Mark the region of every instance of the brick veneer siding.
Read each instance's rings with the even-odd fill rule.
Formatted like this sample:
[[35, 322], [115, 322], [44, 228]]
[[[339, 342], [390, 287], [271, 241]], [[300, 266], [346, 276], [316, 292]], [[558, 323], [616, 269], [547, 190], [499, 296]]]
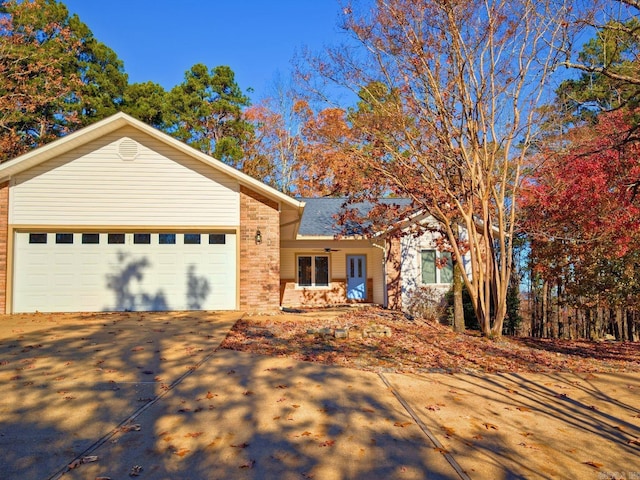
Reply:
[[280, 285], [281, 305], [291, 307], [316, 307], [337, 305], [349, 303], [368, 303], [372, 302], [373, 294], [373, 279], [367, 278], [367, 291], [366, 298], [362, 300], [347, 299], [347, 281], [343, 279], [333, 279], [328, 288], [296, 288], [295, 279], [285, 279], [281, 280]]
[[6, 313], [6, 299], [7, 277], [8, 238], [8, 213], [9, 191], [9, 183], [7, 182], [0, 185], [0, 313]]
[[385, 265], [387, 296], [387, 308], [400, 310], [402, 307], [402, 289], [401, 266], [401, 242], [399, 238], [392, 237], [387, 240]]
[[[240, 236], [239, 240], [240, 258], [240, 279], [239, 283], [240, 293], [240, 309], [249, 312], [257, 312], [272, 311], [278, 309], [280, 305], [280, 240], [279, 209], [277, 203], [241, 186], [240, 193]], [[257, 229], [261, 231], [262, 243], [257, 245], [255, 239]]]

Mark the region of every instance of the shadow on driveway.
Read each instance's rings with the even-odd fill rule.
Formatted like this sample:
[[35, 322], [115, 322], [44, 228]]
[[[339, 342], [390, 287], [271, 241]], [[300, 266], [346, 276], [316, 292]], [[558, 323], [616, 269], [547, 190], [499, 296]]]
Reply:
[[[457, 478], [457, 474], [423, 434], [376, 374], [225, 350], [214, 351], [238, 316], [209, 313], [70, 315], [60, 321], [57, 316], [25, 316], [25, 321], [42, 320], [42, 327], [15, 325], [11, 334], [0, 339], [0, 379], [7, 387], [0, 403], [0, 468], [5, 478], [93, 478], [97, 477], [126, 478], [138, 466], [141, 478], [171, 479], [262, 478]], [[66, 469], [73, 460], [95, 454], [97, 461]]]
[[18, 315], [2, 317], [2, 330], [0, 334], [0, 383], [3, 387], [0, 403], [0, 470], [3, 478], [47, 478], [62, 470], [72, 460], [158, 395], [166, 391], [173, 382], [214, 351], [241, 314], [237, 312], [186, 312], [170, 313], [50, 314]]

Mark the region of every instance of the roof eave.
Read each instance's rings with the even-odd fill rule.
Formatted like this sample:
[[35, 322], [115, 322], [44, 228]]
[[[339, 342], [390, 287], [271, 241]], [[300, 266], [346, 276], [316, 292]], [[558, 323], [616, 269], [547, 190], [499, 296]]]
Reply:
[[277, 202], [302, 211], [305, 204], [279, 191], [192, 147], [122, 112], [113, 115], [52, 142], [13, 159], [0, 165], [0, 182], [4, 182], [19, 173], [58, 156], [104, 135], [129, 125], [178, 150], [228, 175], [237, 180], [239, 184], [258, 192]]

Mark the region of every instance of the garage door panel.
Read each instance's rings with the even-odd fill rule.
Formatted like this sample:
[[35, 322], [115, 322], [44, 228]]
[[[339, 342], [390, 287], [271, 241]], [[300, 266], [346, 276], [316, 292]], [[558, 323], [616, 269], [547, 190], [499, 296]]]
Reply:
[[183, 234], [176, 234], [176, 244], [159, 244], [159, 234], [151, 234], [151, 244], [133, 244], [133, 232], [125, 234], [125, 244], [108, 244], [106, 234], [100, 234], [99, 244], [84, 244], [80, 242], [82, 234], [74, 234], [74, 244], [55, 244], [55, 234], [49, 233], [47, 244], [29, 244], [29, 233], [15, 233], [13, 311], [18, 312], [41, 311], [83, 311], [225, 309], [236, 309], [236, 258], [235, 235], [227, 234], [226, 244], [208, 244], [208, 234], [202, 234], [200, 244], [182, 244]]

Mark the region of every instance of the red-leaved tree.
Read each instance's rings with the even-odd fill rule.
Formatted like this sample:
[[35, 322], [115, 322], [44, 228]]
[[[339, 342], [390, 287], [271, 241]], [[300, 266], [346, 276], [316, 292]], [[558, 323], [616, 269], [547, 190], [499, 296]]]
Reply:
[[576, 306], [587, 307], [598, 304], [611, 308], [635, 305], [640, 289], [638, 279], [638, 252], [636, 247], [640, 241], [640, 199], [634, 191], [633, 184], [640, 175], [640, 140], [635, 127], [637, 112], [619, 110], [599, 115], [597, 124], [579, 127], [568, 133], [564, 139], [567, 148], [560, 152], [542, 152], [540, 166], [536, 169], [523, 190], [521, 200], [524, 216], [523, 230], [531, 237], [531, 254], [534, 274], [553, 284], [563, 284], [567, 301]]

